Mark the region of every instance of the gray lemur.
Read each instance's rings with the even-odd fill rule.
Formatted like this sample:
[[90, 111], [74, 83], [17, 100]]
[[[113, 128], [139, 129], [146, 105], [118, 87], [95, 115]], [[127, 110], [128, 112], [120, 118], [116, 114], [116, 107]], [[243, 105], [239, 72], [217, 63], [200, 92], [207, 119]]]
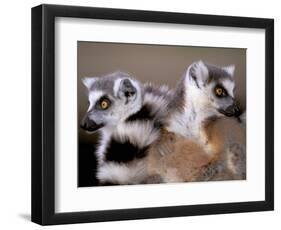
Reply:
[[197, 138], [205, 144], [204, 132], [201, 134], [203, 122], [213, 117], [232, 116], [240, 116], [240, 110], [234, 95], [235, 86], [234, 77], [234, 66], [229, 66], [220, 68], [215, 66], [206, 64], [201, 61], [191, 64], [188, 69], [185, 76], [180, 80], [169, 108], [172, 111], [167, 129], [169, 131], [181, 134], [181, 135], [186, 137], [191, 136]]
[[101, 184], [137, 184], [146, 182], [146, 169], [145, 160], [149, 146], [160, 137], [163, 124], [163, 120], [166, 116], [168, 103], [166, 98], [169, 94], [168, 90], [164, 87], [156, 89], [149, 85], [143, 86], [129, 75], [122, 72], [116, 72], [105, 76], [99, 77], [85, 78], [83, 82], [88, 90], [88, 95], [89, 107], [81, 123], [81, 128], [91, 132], [100, 131], [101, 137], [96, 153], [98, 162], [97, 173], [97, 178]]
[[213, 66], [200, 61], [192, 64], [187, 70], [186, 74], [180, 81], [170, 102], [168, 107], [170, 112], [166, 128], [168, 132], [158, 140], [158, 144], [151, 149], [147, 162], [148, 172], [153, 175], [160, 175], [165, 182], [171, 182], [209, 180], [240, 179], [244, 179], [246, 175], [245, 130], [237, 120], [230, 117], [238, 117], [240, 114], [240, 110], [235, 98], [234, 66], [222, 67]]

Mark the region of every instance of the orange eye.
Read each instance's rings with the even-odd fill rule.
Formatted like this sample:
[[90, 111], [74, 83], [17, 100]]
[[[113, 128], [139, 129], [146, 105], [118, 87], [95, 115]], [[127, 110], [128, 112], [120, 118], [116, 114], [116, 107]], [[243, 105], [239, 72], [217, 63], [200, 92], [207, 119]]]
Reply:
[[216, 95], [221, 96], [223, 93], [223, 89], [218, 87], [216, 89]]
[[104, 101], [103, 99], [100, 103], [100, 107], [104, 110], [108, 108], [109, 106], [109, 102], [108, 101], [104, 99]]
[[215, 95], [218, 97], [227, 97], [228, 95], [227, 91], [221, 86], [219, 85], [217, 85], [214, 90]]

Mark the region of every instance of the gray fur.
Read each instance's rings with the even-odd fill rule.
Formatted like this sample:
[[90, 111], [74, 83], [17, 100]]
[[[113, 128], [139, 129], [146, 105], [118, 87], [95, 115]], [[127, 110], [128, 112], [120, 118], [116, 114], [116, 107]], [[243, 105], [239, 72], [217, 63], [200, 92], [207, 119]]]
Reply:
[[[209, 96], [209, 99], [212, 105], [216, 106], [216, 109], [225, 110], [226, 110], [226, 108], [234, 103], [233, 91], [231, 91], [235, 89], [228, 89], [227, 85], [234, 85], [233, 76], [232, 76], [225, 70], [223, 68], [208, 64], [202, 64], [205, 66], [208, 71], [207, 76], [203, 77], [199, 75], [198, 74], [198, 68], [203, 68], [197, 65], [199, 65], [200, 64], [194, 63], [190, 68], [189, 72], [189, 76], [195, 83], [199, 91], [200, 90], [205, 91], [205, 94]], [[214, 88], [219, 85], [224, 88], [227, 94], [227, 96], [222, 98], [218, 98], [215, 94], [215, 92]]]
[[[185, 136], [191, 136], [199, 138], [200, 134], [200, 127], [203, 121], [214, 116], [220, 117], [226, 114], [232, 115], [231, 111], [234, 111], [234, 97], [233, 91], [235, 84], [229, 73], [222, 68], [209, 65], [207, 65], [201, 61], [198, 61], [189, 66], [184, 77], [178, 83], [172, 99], [170, 100], [169, 107], [170, 112], [167, 121], [168, 125], [167, 130]], [[222, 85], [227, 92], [227, 96], [219, 98], [215, 95], [215, 88], [218, 84]]]
[[[142, 183], [146, 181], [146, 174], [144, 160], [143, 158], [134, 158], [135, 152], [130, 152], [135, 148], [137, 152], [147, 149], [151, 144], [159, 138], [161, 131], [163, 119], [166, 115], [167, 107], [167, 99], [172, 94], [164, 87], [154, 87], [149, 84], [143, 86], [137, 81], [132, 78], [127, 74], [121, 72], [118, 72], [90, 81], [86, 83], [89, 93], [89, 100], [93, 100], [86, 116], [89, 116], [90, 120], [103, 125], [100, 129], [102, 136], [96, 153], [98, 160], [97, 177], [101, 183], [130, 184]], [[125, 155], [133, 156], [132, 160], [127, 161], [109, 161], [106, 155], [112, 141], [121, 145], [125, 143], [134, 147], [125, 152], [118, 152], [121, 158]], [[95, 109], [92, 105], [96, 103], [101, 96], [105, 96], [111, 100], [111, 105], [108, 109], [104, 110]]]
[[180, 81], [178, 83], [174, 92], [173, 93], [172, 97], [170, 99], [168, 107], [170, 111], [182, 111], [184, 108], [185, 104], [186, 90], [184, 82], [185, 81], [185, 77], [182, 77]]
[[207, 83], [210, 83], [214, 81], [218, 83], [220, 83], [227, 78], [230, 81], [234, 81], [233, 78], [227, 71], [220, 67], [213, 65], [204, 63], [206, 65], [208, 70], [209, 76]]
[[[175, 111], [170, 114], [167, 130], [185, 137], [191, 137], [193, 138], [204, 146], [207, 153], [211, 153], [212, 150], [208, 148], [208, 141], [207, 137], [204, 133], [206, 122], [213, 122], [220, 117], [228, 115], [228, 110], [235, 106], [237, 106], [234, 93], [235, 84], [233, 76], [234, 67], [229, 68], [216, 66], [204, 63], [201, 61], [194, 63], [189, 67], [185, 76], [179, 82], [174, 94], [174, 96], [169, 105], [171, 110]], [[239, 145], [229, 142], [225, 150], [225, 159], [221, 159], [217, 162], [209, 165], [203, 169], [202, 176], [199, 180], [204, 180], [237, 179], [244, 179], [246, 172], [245, 145]], [[227, 93], [225, 97], [218, 97], [215, 93], [215, 89], [218, 85], [223, 87]], [[234, 112], [231, 116], [237, 116]], [[246, 116], [242, 116], [242, 120]]]
[[[86, 83], [83, 83], [87, 86], [88, 92], [88, 98], [90, 105], [87, 114], [84, 116], [87, 116], [99, 126], [110, 125], [114, 125], [120, 121], [125, 119], [137, 110], [139, 109], [142, 103], [142, 88], [140, 84], [132, 77], [126, 73], [118, 71], [101, 77], [88, 78]], [[103, 97], [105, 97], [110, 101], [110, 105], [107, 109], [103, 110], [98, 106], [96, 106]], [[131, 103], [128, 104], [129, 100]], [[137, 90], [136, 85], [138, 88]]]
[[122, 78], [128, 78], [133, 79], [133, 77], [128, 74], [124, 72], [118, 71], [102, 76], [100, 76], [94, 77], [98, 79], [98, 81], [94, 81], [88, 89], [88, 92], [95, 90], [96, 91], [98, 90], [103, 91], [112, 95], [113, 95], [113, 87], [115, 80]]

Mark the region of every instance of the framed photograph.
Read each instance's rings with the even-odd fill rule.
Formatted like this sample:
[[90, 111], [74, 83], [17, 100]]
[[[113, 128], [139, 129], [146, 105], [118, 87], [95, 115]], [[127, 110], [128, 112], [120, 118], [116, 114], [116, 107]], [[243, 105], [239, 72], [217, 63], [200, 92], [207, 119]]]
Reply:
[[185, 216], [274, 210], [274, 20], [269, 19], [117, 9], [50, 5], [40, 5], [32, 9], [32, 221], [42, 225]]

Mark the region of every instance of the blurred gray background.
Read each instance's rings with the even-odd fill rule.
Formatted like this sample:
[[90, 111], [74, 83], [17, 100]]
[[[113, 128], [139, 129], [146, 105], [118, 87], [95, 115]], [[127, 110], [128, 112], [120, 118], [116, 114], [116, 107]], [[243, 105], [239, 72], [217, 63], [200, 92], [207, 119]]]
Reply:
[[[228, 48], [191, 47], [185, 46], [157, 45], [134, 44], [91, 42], [78, 41], [78, 115], [79, 123], [87, 109], [87, 102], [86, 89], [80, 80], [86, 76], [101, 76], [118, 70], [130, 73], [141, 82], [152, 82], [156, 84], [166, 84], [171, 87], [175, 87], [177, 82], [184, 74], [188, 66], [195, 61], [202, 60], [208, 63], [223, 66], [233, 64], [236, 66], [235, 73], [235, 79], [237, 86], [237, 97], [241, 105], [242, 109], [245, 109], [246, 103], [246, 49]], [[79, 129], [79, 142], [90, 143], [96, 143], [96, 135], [90, 135]]]

